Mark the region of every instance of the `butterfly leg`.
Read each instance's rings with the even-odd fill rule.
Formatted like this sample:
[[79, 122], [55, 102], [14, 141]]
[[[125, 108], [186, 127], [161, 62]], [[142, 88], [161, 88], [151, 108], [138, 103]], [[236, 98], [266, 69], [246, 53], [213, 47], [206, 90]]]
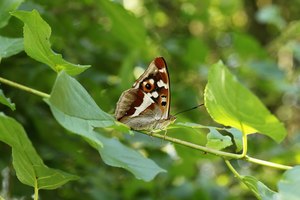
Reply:
[[166, 128], [164, 131], [164, 135], [163, 140], [167, 139], [166, 138], [167, 132]]

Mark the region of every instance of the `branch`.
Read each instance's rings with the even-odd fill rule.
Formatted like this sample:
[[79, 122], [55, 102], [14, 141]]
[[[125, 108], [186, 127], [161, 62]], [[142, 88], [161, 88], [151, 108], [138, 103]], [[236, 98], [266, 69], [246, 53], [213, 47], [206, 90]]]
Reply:
[[250, 162], [266, 166], [283, 170], [287, 170], [292, 168], [292, 166], [284, 165], [279, 164], [267, 161], [254, 158], [251, 157], [247, 155], [231, 153], [226, 152], [213, 149], [203, 146], [192, 143], [175, 138], [158, 134], [159, 133], [151, 133], [139, 132], [137, 133], [142, 133], [148, 135], [158, 138], [163, 139], [170, 142], [188, 147], [194, 149], [202, 151], [208, 153], [218, 156], [223, 157], [225, 160], [230, 159], [242, 159], [247, 161]]
[[[291, 166], [283, 165], [267, 161], [254, 158], [251, 157], [247, 155], [247, 139], [246, 135], [243, 135], [243, 150], [242, 154], [238, 154], [221, 151], [213, 149], [203, 146], [192, 143], [175, 138], [170, 137], [165, 135], [161, 135], [157, 133], [151, 133], [137, 132], [148, 135], [165, 140], [169, 141], [170, 142], [188, 147], [194, 149], [219, 156], [224, 158], [227, 165], [228, 165], [229, 167], [230, 163], [227, 159], [242, 159], [247, 161], [250, 162], [262, 165], [279, 169], [286, 170], [292, 168]], [[49, 94], [39, 91], [23, 85], [17, 83], [0, 77], [0, 82], [1, 82], [8, 85], [28, 92], [44, 98], [49, 98], [50, 96]]]
[[49, 94], [39, 91], [23, 85], [17, 83], [3, 78], [1, 76], [0, 78], [0, 82], [13, 87], [17, 88], [21, 90], [23, 90], [36, 95], [44, 98], [49, 98], [50, 96]]

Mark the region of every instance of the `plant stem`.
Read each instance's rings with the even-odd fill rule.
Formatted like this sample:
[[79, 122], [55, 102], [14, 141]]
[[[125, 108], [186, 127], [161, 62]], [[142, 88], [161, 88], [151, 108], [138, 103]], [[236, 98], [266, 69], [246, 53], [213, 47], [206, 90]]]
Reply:
[[50, 96], [49, 94], [39, 91], [23, 85], [17, 83], [3, 78], [1, 76], [0, 78], [0, 82], [8, 85], [19, 89], [22, 90], [23, 90], [36, 95], [44, 98], [49, 98]]
[[[175, 138], [174, 138], [156, 133], [150, 133], [138, 132], [141, 133], [146, 134], [154, 137], [166, 140], [170, 142], [188, 147], [194, 149], [198, 150], [218, 156], [223, 157], [225, 160], [229, 158], [234, 159], [241, 159], [254, 163], [270, 167], [283, 170], [291, 169], [292, 168], [291, 166], [283, 165], [267, 161], [254, 158], [251, 157], [246, 155], [241, 154], [237, 154], [225, 152], [213, 149], [199, 145], [185, 141]], [[246, 149], [247, 151], [247, 147], [246, 145]], [[244, 139], [246, 138], [247, 139], [245, 136]]]
[[224, 160], [227, 166], [230, 170], [235, 176], [236, 177], [241, 180], [242, 179], [241, 175], [237, 172], [231, 164], [230, 161], [225, 159], [226, 160]]
[[[241, 159], [241, 155], [239, 154], [230, 153], [217, 150], [206, 147], [192, 143], [175, 138], [169, 137], [170, 136], [161, 135], [157, 133], [143, 133], [145, 134], [162, 139], [178, 144], [188, 147], [198, 150], [208, 153], [227, 158]], [[140, 132], [138, 133], [142, 133], [144, 132]]]
[[38, 200], [38, 196], [39, 190], [37, 184], [37, 179], [35, 179], [34, 193], [34, 200]]
[[247, 139], [247, 135], [244, 130], [243, 124], [241, 124], [242, 130], [242, 140], [243, 150], [241, 155], [243, 159], [247, 154], [248, 148], [247, 141], [248, 143]]
[[[178, 144], [208, 153], [213, 154], [217, 156], [223, 157], [227, 166], [231, 165], [229, 161], [225, 159], [227, 158], [238, 159], [243, 159], [249, 162], [255, 163], [266, 166], [284, 170], [290, 169], [292, 168], [291, 166], [283, 165], [271, 162], [258, 159], [247, 156], [247, 135], [246, 135], [243, 130], [243, 150], [242, 154], [237, 154], [225, 152], [209, 148], [199, 145], [178, 139], [156, 133], [150, 133], [152, 134], [147, 133], [139, 132], [145, 134], [172, 142], [173, 143]], [[23, 85], [17, 83], [0, 77], [0, 82], [22, 90], [26, 91], [44, 98], [49, 98], [50, 96], [49, 94], [39, 91]], [[35, 187], [35, 200], [39, 199], [38, 198], [38, 189], [39, 188]]]
[[246, 155], [244, 159], [244, 160], [254, 163], [266, 166], [275, 168], [285, 170], [291, 169], [292, 167], [293, 166], [289, 166], [275, 163], [267, 161], [254, 158], [251, 157]]

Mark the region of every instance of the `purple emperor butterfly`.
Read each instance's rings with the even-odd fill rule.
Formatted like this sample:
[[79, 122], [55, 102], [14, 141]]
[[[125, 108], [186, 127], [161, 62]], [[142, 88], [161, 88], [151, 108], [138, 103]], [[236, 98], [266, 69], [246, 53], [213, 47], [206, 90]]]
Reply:
[[135, 82], [131, 88], [123, 92], [119, 99], [117, 103], [115, 114], [116, 119], [122, 123], [126, 124], [134, 130], [147, 130], [152, 131], [156, 129], [163, 129], [176, 120], [177, 119], [169, 114], [170, 110], [170, 81], [167, 66], [165, 61], [162, 57], [158, 57], [153, 60], [145, 71]]

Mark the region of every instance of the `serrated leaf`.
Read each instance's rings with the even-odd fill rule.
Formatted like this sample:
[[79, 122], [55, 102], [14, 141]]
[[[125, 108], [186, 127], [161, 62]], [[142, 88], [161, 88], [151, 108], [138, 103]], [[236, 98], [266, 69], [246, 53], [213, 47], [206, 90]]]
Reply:
[[36, 10], [30, 12], [26, 11], [16, 11], [11, 14], [24, 22], [24, 49], [27, 54], [34, 59], [47, 65], [51, 67], [55, 72], [59, 72], [65, 70], [68, 74], [73, 75], [79, 74], [91, 66], [87, 65], [78, 65], [70, 63], [63, 59], [61, 54], [55, 53], [51, 48], [50, 40], [51, 32], [51, 27], [44, 21]]
[[291, 169], [287, 170], [283, 175], [282, 179], [278, 182], [279, 198], [281, 200], [298, 200], [300, 196], [300, 166], [296, 166]]
[[72, 132], [83, 137], [93, 147], [98, 150], [104, 162], [109, 165], [126, 169], [134, 174], [138, 179], [142, 179], [146, 181], [152, 180], [157, 174], [165, 171], [151, 160], [142, 156], [141, 154], [125, 146], [116, 139], [110, 139], [98, 134], [99, 128], [114, 127], [119, 126], [120, 129], [128, 131], [128, 127], [116, 124], [114, 118], [100, 109], [83, 87], [73, 78], [62, 71], [58, 76], [48, 101], [47, 101], [55, 118], [63, 127]]
[[226, 126], [230, 126], [236, 128], [245, 134], [249, 134], [258, 132], [268, 136], [277, 142], [282, 141], [286, 135], [286, 131], [282, 123], [280, 123], [276, 117], [272, 115], [258, 98], [246, 88], [237, 81], [236, 79], [223, 64], [224, 63], [220, 62], [213, 65], [210, 70], [208, 80], [205, 91], [205, 105], [211, 117], [217, 122]]
[[16, 10], [23, 1], [24, 0], [1, 0], [0, 3], [0, 28], [6, 26], [10, 18], [11, 17], [10, 12]]
[[227, 147], [232, 145], [232, 142], [230, 137], [229, 136], [225, 136], [221, 134], [215, 128], [211, 128], [208, 130], [210, 130], [209, 134], [207, 136], [207, 142], [206, 146], [210, 148], [216, 149], [217, 150], [221, 150]]
[[23, 38], [9, 38], [0, 36], [0, 58], [2, 58], [9, 57], [18, 53], [22, 51], [23, 51]]
[[11, 100], [5, 96], [1, 88], [0, 90], [0, 103], [7, 106], [12, 110], [14, 111], [15, 109], [15, 104], [11, 102]]
[[54, 189], [61, 186], [69, 181], [78, 179], [78, 177], [65, 172], [47, 167], [39, 156], [28, 138], [24, 129], [18, 122], [11, 118], [6, 116], [2, 112], [0, 115], [0, 140], [12, 147], [13, 166], [16, 172], [18, 178], [21, 182], [25, 184], [33, 187], [37, 187], [37, 189]]
[[277, 193], [268, 188], [268, 187], [261, 182], [256, 179], [255, 177], [251, 176], [243, 176], [241, 180], [255, 195], [258, 199], [267, 200], [276, 200], [276, 197]]

